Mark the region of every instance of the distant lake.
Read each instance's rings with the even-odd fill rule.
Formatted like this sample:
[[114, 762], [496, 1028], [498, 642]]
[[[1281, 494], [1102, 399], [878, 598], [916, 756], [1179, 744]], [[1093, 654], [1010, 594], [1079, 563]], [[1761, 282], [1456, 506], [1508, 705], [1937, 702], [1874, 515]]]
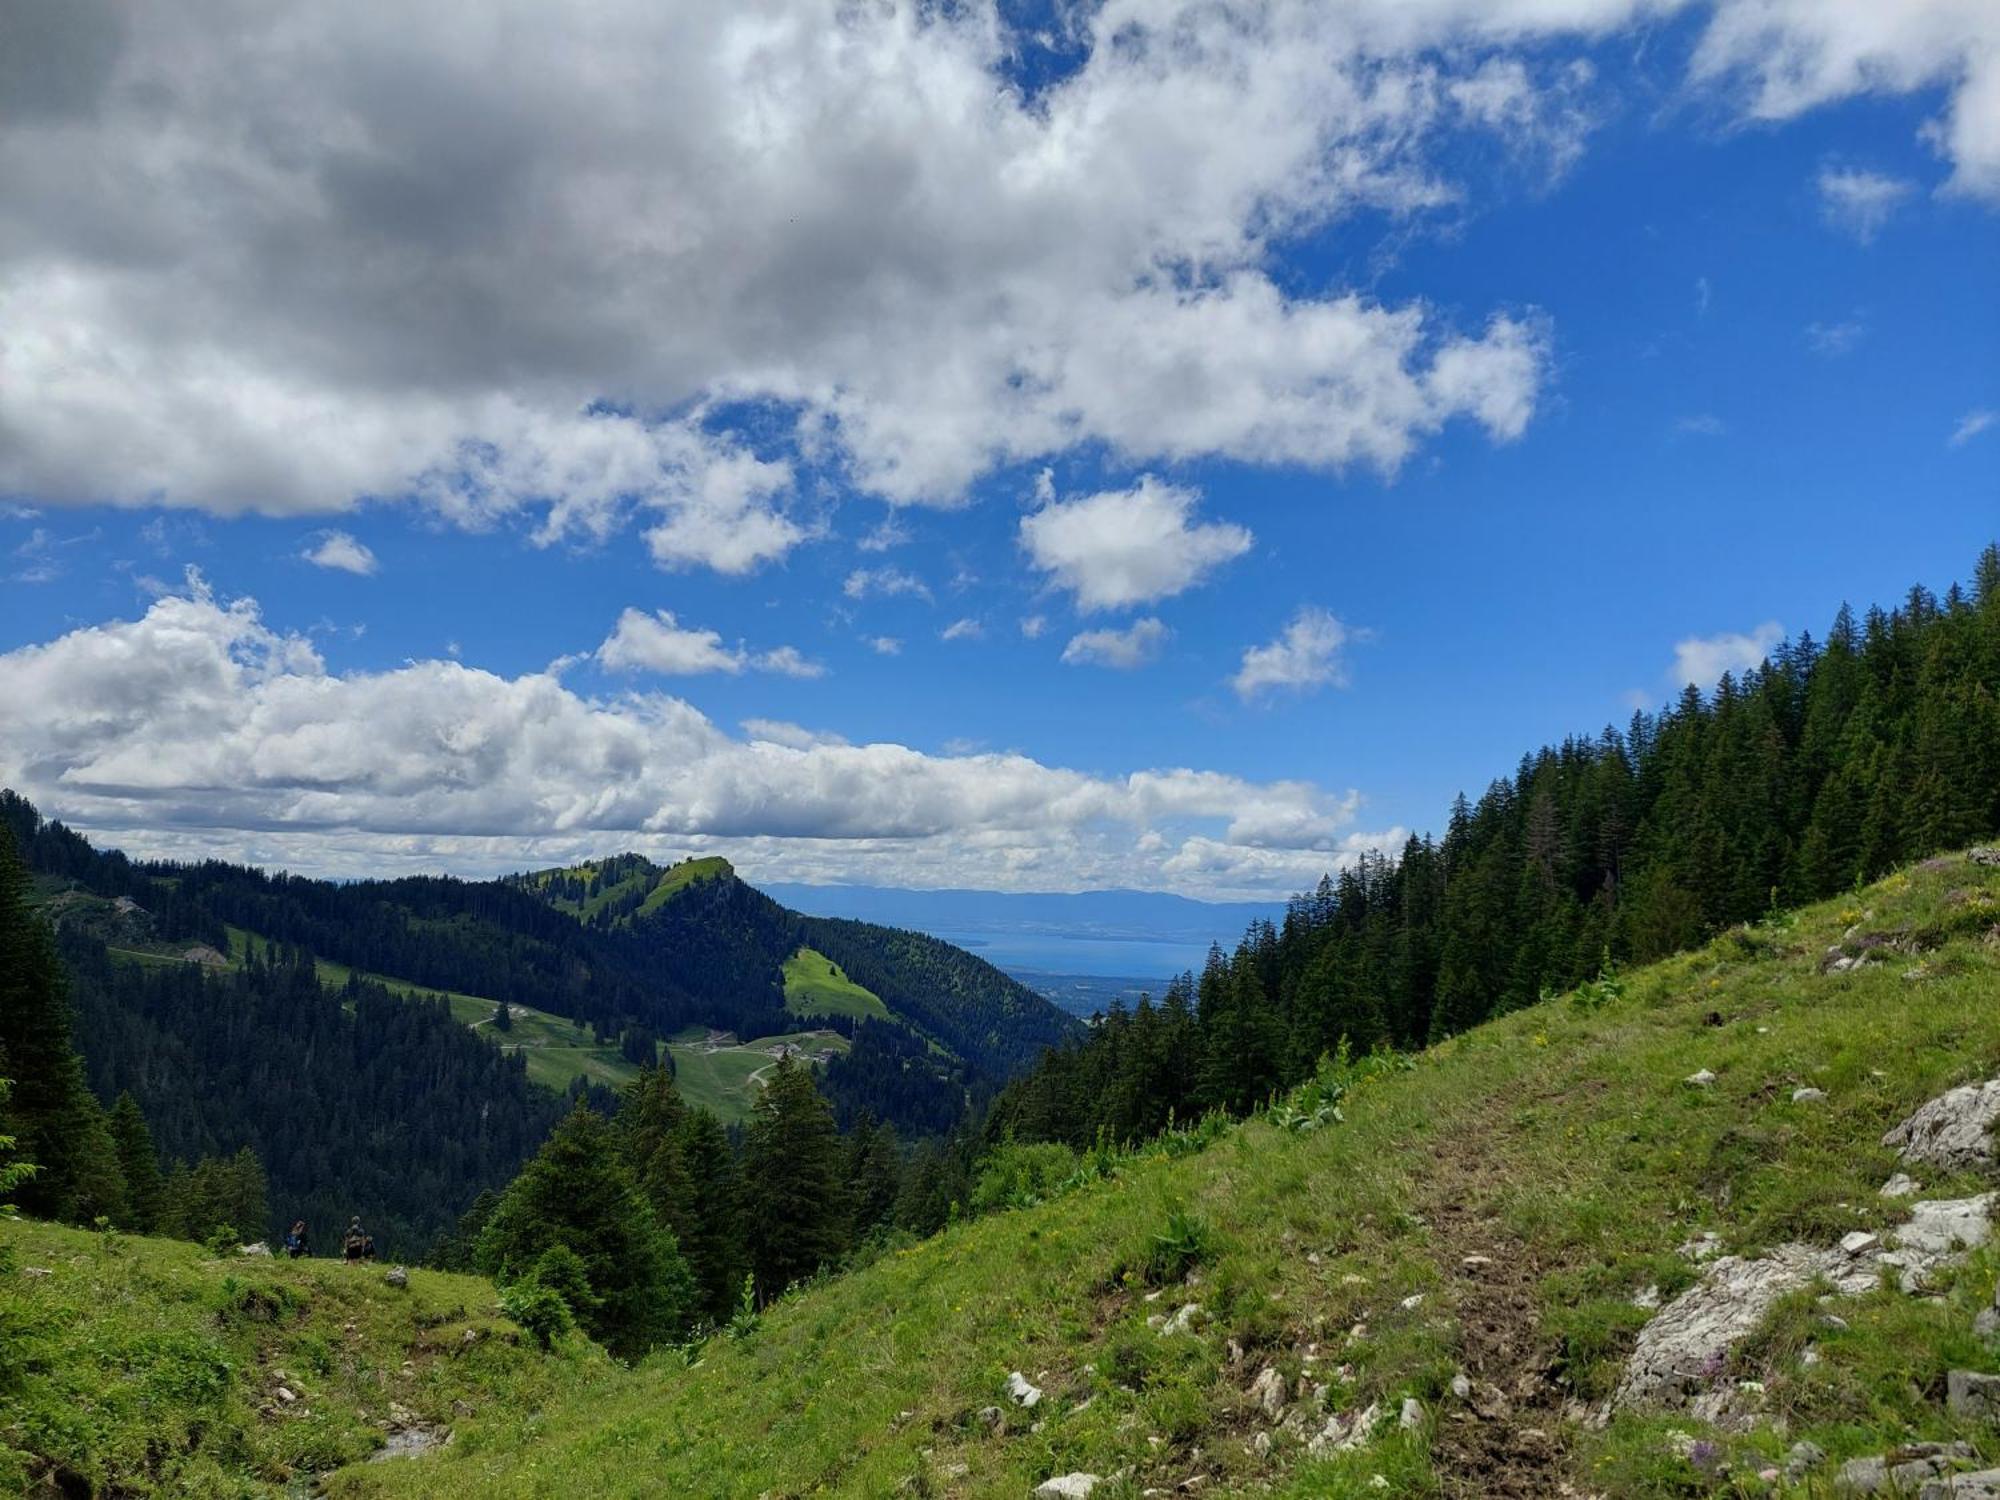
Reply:
[[1157, 980], [1161, 986], [1184, 970], [1200, 971], [1207, 954], [1207, 943], [995, 932], [931, 928], [931, 934], [974, 953], [1007, 972], [1086, 975]]

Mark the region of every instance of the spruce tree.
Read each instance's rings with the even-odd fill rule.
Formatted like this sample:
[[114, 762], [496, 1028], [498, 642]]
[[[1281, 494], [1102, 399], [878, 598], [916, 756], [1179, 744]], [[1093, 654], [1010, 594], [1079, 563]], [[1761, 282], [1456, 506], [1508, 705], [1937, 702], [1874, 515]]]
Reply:
[[736, 1305], [749, 1263], [745, 1239], [743, 1192], [735, 1152], [720, 1121], [706, 1109], [688, 1109], [679, 1127], [679, 1159], [687, 1188], [679, 1223], [686, 1225], [680, 1246], [695, 1279], [699, 1311], [710, 1323], [725, 1323]]
[[505, 1284], [530, 1274], [552, 1246], [564, 1246], [581, 1262], [596, 1306], [572, 1310], [588, 1333], [620, 1357], [633, 1357], [688, 1327], [694, 1296], [693, 1281], [669, 1231], [663, 1228], [624, 1163], [612, 1125], [585, 1104], [577, 1106], [508, 1188], [479, 1238], [474, 1260], [482, 1271]]
[[109, 1126], [125, 1188], [125, 1226], [138, 1233], [153, 1233], [158, 1229], [162, 1206], [163, 1184], [151, 1132], [136, 1101], [129, 1092], [120, 1094], [109, 1117]]
[[830, 1107], [816, 1089], [810, 1069], [783, 1057], [773, 1068], [768, 1083], [756, 1103], [746, 1135], [744, 1165], [747, 1197], [756, 1205], [747, 1224], [752, 1264], [760, 1293], [768, 1299], [781, 1293], [791, 1284], [834, 1262], [844, 1250], [847, 1209], [841, 1145]]
[[16, 1186], [15, 1200], [24, 1212], [40, 1216], [84, 1221], [116, 1205], [116, 1162], [98, 1105], [87, 1089], [82, 1061], [75, 1048], [68, 985], [49, 928], [31, 902], [29, 878], [8, 823], [0, 822], [0, 1074], [15, 1081], [0, 1126], [17, 1138], [19, 1152], [39, 1167], [33, 1177]]

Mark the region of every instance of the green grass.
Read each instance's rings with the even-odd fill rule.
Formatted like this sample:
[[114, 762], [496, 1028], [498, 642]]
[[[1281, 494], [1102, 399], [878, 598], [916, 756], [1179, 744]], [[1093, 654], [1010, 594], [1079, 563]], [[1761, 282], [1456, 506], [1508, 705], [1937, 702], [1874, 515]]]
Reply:
[[677, 1087], [688, 1103], [710, 1110], [726, 1123], [746, 1122], [762, 1086], [759, 1076], [776, 1063], [771, 1050], [785, 1042], [811, 1051], [846, 1052], [851, 1045], [846, 1038], [832, 1031], [804, 1031], [764, 1037], [711, 1050], [703, 1039], [706, 1034], [701, 1028], [693, 1028], [693, 1039], [671, 1043]]
[[[747, 1338], [710, 1340], [693, 1362], [664, 1352], [625, 1372], [564, 1358], [471, 1401], [451, 1447], [425, 1459], [344, 1468], [325, 1480], [331, 1496], [951, 1495], [1019, 1497], [1055, 1473], [1118, 1475], [1096, 1493], [1117, 1500], [1202, 1477], [1204, 1495], [1374, 1496], [1478, 1493], [1478, 1477], [1445, 1471], [1458, 1433], [1448, 1384], [1465, 1362], [1488, 1279], [1463, 1273], [1462, 1256], [1485, 1253], [1520, 1278], [1520, 1359], [1552, 1365], [1567, 1394], [1592, 1402], [1610, 1389], [1642, 1318], [1629, 1298], [1652, 1282], [1671, 1294], [1694, 1276], [1674, 1247], [1710, 1230], [1734, 1253], [1894, 1224], [1908, 1209], [1875, 1193], [1894, 1165], [1883, 1130], [1944, 1088], [2000, 1071], [2000, 872], [1956, 860], [1930, 863], [1850, 897], [1723, 936], [1703, 949], [1624, 976], [1622, 995], [1594, 1008], [1562, 998], [1509, 1016], [1360, 1082], [1343, 1099], [1344, 1122], [1302, 1131], [1265, 1118], [1225, 1131], [1205, 1149], [1118, 1158], [1108, 1176], [1083, 1171], [1040, 1204], [965, 1222], [783, 1299]], [[1935, 1300], [1881, 1291], [1840, 1303], [1845, 1329], [1827, 1328], [1809, 1294], [1781, 1306], [1717, 1378], [1760, 1380], [1788, 1431], [1714, 1432], [1688, 1415], [1621, 1415], [1599, 1432], [1551, 1411], [1545, 1422], [1578, 1493], [1646, 1497], [1766, 1493], [1746, 1478], [1801, 1437], [1841, 1459], [1912, 1438], [1964, 1438], [2000, 1462], [2000, 1430], [1946, 1414], [1940, 1393], [1945, 1369], [2000, 1367], [1968, 1330], [2000, 1267], [1998, 1246], [1946, 1279]], [[1265, 1424], [1246, 1393], [1265, 1365], [1328, 1383], [1332, 1410], [1418, 1398], [1427, 1422], [1351, 1455], [1315, 1462], [1282, 1430], [1266, 1457], [1249, 1445]], [[1840, 975], [1818, 972], [1829, 944], [1896, 931], [1907, 948]], [[1208, 1311], [1198, 1338], [1161, 1338], [1145, 1320], [1194, 1299]], [[1709, 1439], [1742, 1482], [1679, 1457], [1671, 1432]], [[1047, 1395], [1030, 1417], [1001, 1395], [1008, 1371], [1023, 1370]], [[1153, 1286], [1183, 1254], [1197, 1257], [1187, 1282]], [[1927, 1195], [1950, 1196], [1975, 1184], [1928, 1174]], [[1790, 1102], [1801, 1083], [1828, 1091], [1817, 1106]], [[1702, 1091], [1680, 1081], [1703, 1066], [1719, 1076]], [[976, 1417], [989, 1404], [1006, 1414], [998, 1431]]]
[[[1264, 1363], [1330, 1381], [1335, 1410], [1413, 1395], [1437, 1412], [1465, 1353], [1458, 1307], [1476, 1293], [1458, 1263], [1475, 1250], [1525, 1268], [1541, 1340], [1579, 1397], [1608, 1391], [1640, 1320], [1628, 1300], [1644, 1284], [1690, 1279], [1676, 1245], [1711, 1229], [1735, 1252], [1893, 1223], [1907, 1211], [1874, 1192], [1894, 1166], [1880, 1133], [1941, 1089], [2000, 1069], [2000, 951], [1986, 934], [2000, 918], [2000, 873], [1957, 862], [1911, 872], [1783, 923], [1733, 931], [1700, 951], [1625, 976], [1623, 997], [1593, 1011], [1560, 999], [1510, 1016], [1422, 1055], [1409, 1072], [1368, 1080], [1344, 1100], [1345, 1124], [1303, 1133], [1252, 1121], [1195, 1156], [1138, 1160], [1040, 1206], [969, 1222], [783, 1302], [748, 1340], [711, 1342], [693, 1369], [662, 1357], [578, 1396], [554, 1396], [529, 1424], [498, 1420], [473, 1443], [409, 1466], [344, 1471], [333, 1495], [945, 1494], [1019, 1496], [1053, 1473], [1127, 1474], [1098, 1492], [1118, 1499], [1203, 1474], [1208, 1494], [1365, 1495], [1377, 1473], [1400, 1495], [1442, 1494], [1447, 1420], [1334, 1462], [1311, 1463], [1287, 1434], [1261, 1459], [1246, 1388]], [[1551, 1420], [1579, 1488], [1620, 1496], [1732, 1494], [1731, 1481], [1695, 1470], [1667, 1444], [1668, 1428], [1710, 1437], [1740, 1475], [1805, 1436], [1839, 1459], [1905, 1437], [1966, 1437], [2000, 1458], [2000, 1432], [1949, 1418], [1936, 1394], [1945, 1367], [1997, 1365], [1966, 1331], [1992, 1287], [1990, 1256], [1967, 1268], [1935, 1303], [1883, 1292], [1842, 1304], [1847, 1331], [1817, 1336], [1818, 1364], [1799, 1365], [1799, 1309], [1785, 1309], [1726, 1375], [1762, 1379], [1790, 1434], [1710, 1432], [1690, 1417], [1621, 1416], [1601, 1433]], [[1148, 1304], [1139, 1271], [1178, 1210], [1205, 1223], [1211, 1244], [1197, 1284]], [[1852, 926], [1907, 930], [1925, 951], [1822, 976], [1819, 957]], [[1201, 1339], [1161, 1340], [1144, 1318], [1193, 1297], [1215, 1320]], [[1017, 1368], [1049, 1393], [1031, 1424], [1006, 1405], [1000, 1385]], [[1809, 1082], [1830, 1093], [1820, 1106], [1792, 1105], [1790, 1089]], [[988, 1404], [1009, 1410], [1005, 1431], [992, 1432], [973, 1415]], [[1699, 1066], [1719, 1075], [1708, 1091], [1681, 1084]]]
[[[439, 991], [388, 976], [361, 970], [361, 976], [404, 998], [444, 998], [456, 1020], [480, 1031], [508, 1051], [522, 1052], [529, 1081], [562, 1093], [579, 1074], [594, 1083], [617, 1089], [637, 1076], [638, 1067], [623, 1056], [615, 1044], [598, 1044], [587, 1027], [580, 1028], [570, 1019], [523, 1005], [510, 1005], [513, 1026], [503, 1035], [491, 1024], [497, 1008], [493, 999], [454, 991]], [[240, 964], [251, 954], [266, 951], [270, 943], [259, 935], [233, 926], [229, 928], [232, 960]], [[348, 966], [316, 957], [314, 966], [323, 985], [332, 988], [344, 987], [354, 972]]]
[[800, 1016], [827, 1015], [880, 1019], [889, 1019], [889, 1009], [873, 992], [851, 981], [833, 961], [810, 947], [803, 947], [782, 966], [787, 1011]]
[[637, 915], [643, 915], [654, 911], [695, 882], [721, 878], [733, 874], [733, 868], [725, 858], [712, 856], [687, 859], [663, 872], [649, 894], [638, 909]]
[[230, 1496], [305, 1492], [312, 1476], [364, 1458], [381, 1446], [395, 1403], [417, 1421], [452, 1425], [465, 1410], [525, 1409], [558, 1388], [578, 1390], [611, 1371], [605, 1356], [576, 1338], [547, 1358], [535, 1353], [497, 1312], [492, 1285], [475, 1278], [412, 1270], [407, 1290], [389, 1288], [382, 1267], [232, 1257], [219, 1262], [189, 1243], [0, 1221], [0, 1493]]

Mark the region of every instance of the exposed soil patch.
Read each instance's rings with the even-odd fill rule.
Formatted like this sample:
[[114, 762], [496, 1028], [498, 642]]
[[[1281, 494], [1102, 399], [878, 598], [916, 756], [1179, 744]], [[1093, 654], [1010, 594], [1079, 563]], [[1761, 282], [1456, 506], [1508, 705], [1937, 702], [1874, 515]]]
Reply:
[[1566, 1394], [1557, 1381], [1557, 1348], [1540, 1324], [1537, 1289], [1544, 1270], [1525, 1246], [1507, 1234], [1489, 1191], [1496, 1161], [1480, 1150], [1487, 1133], [1460, 1129], [1441, 1138], [1430, 1198], [1420, 1208], [1432, 1230], [1441, 1264], [1451, 1280], [1460, 1333], [1460, 1357], [1471, 1388], [1466, 1398], [1447, 1404], [1439, 1414], [1433, 1442], [1434, 1459], [1447, 1495], [1465, 1499], [1540, 1500], [1576, 1492], [1567, 1483], [1562, 1427]]

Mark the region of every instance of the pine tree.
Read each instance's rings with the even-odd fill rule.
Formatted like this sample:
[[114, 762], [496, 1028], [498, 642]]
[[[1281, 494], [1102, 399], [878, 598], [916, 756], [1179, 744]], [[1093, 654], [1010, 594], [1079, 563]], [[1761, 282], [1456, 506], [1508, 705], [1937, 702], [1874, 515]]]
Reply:
[[707, 1109], [688, 1110], [679, 1130], [679, 1155], [687, 1186], [681, 1222], [686, 1225], [681, 1247], [695, 1279], [699, 1313], [714, 1324], [724, 1323], [737, 1304], [744, 1276], [750, 1267], [743, 1220], [742, 1184], [734, 1150], [720, 1121]]
[[755, 1105], [745, 1140], [744, 1169], [747, 1199], [756, 1205], [746, 1224], [752, 1265], [761, 1295], [774, 1298], [792, 1283], [834, 1262], [845, 1248], [845, 1226], [848, 1218], [841, 1147], [830, 1107], [814, 1086], [812, 1073], [786, 1057], [779, 1060]]
[[152, 1136], [136, 1100], [129, 1092], [120, 1094], [109, 1117], [110, 1130], [125, 1188], [124, 1226], [141, 1233], [152, 1233], [158, 1228], [162, 1210], [163, 1185]]
[[31, 904], [29, 879], [8, 824], [0, 821], [0, 1073], [15, 1081], [0, 1126], [17, 1138], [19, 1151], [39, 1168], [33, 1177], [19, 1184], [14, 1195], [24, 1213], [83, 1222], [118, 1205], [123, 1190], [102, 1112], [86, 1086], [82, 1061], [75, 1048], [68, 985], [49, 928]]
[[474, 1258], [480, 1270], [506, 1284], [530, 1274], [552, 1246], [563, 1245], [581, 1261], [595, 1306], [588, 1310], [572, 1308], [585, 1330], [620, 1357], [634, 1357], [689, 1326], [694, 1299], [694, 1284], [670, 1232], [663, 1228], [625, 1165], [612, 1126], [597, 1112], [581, 1104], [565, 1119], [505, 1192], [479, 1239]]

